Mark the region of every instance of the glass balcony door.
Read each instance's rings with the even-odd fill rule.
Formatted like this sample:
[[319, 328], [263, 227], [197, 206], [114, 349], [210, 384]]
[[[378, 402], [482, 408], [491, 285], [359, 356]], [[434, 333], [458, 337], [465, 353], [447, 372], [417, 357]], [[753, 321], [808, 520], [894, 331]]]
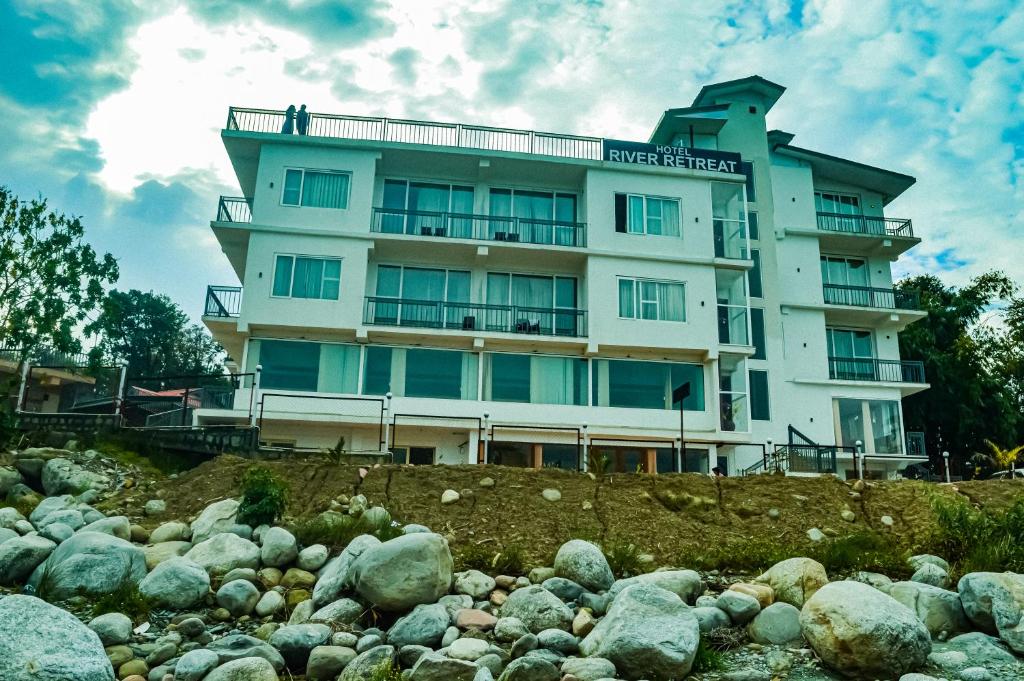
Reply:
[[494, 240], [561, 245], [577, 245], [575, 224], [577, 211], [577, 197], [572, 194], [531, 190], [518, 190], [493, 187], [490, 191], [489, 214], [492, 218], [489, 222], [489, 238]]
[[376, 294], [378, 298], [393, 298], [395, 302], [377, 301], [375, 306], [374, 321], [379, 324], [398, 325], [434, 328], [462, 328], [469, 312], [471, 274], [467, 271], [385, 265], [377, 265], [377, 275]]
[[499, 273], [487, 273], [487, 304], [495, 306], [502, 306], [507, 309], [495, 309], [488, 312], [487, 328], [491, 330], [564, 335], [577, 335], [577, 282], [575, 278], [554, 276]]
[[821, 256], [820, 261], [823, 284], [827, 287], [832, 286], [849, 287], [841, 289], [827, 289], [825, 293], [826, 301], [857, 306], [873, 306], [872, 293], [869, 288], [869, 271], [866, 261], [862, 259], [833, 256]]
[[871, 331], [865, 330], [826, 328], [828, 356], [832, 365], [834, 377], [844, 380], [873, 380], [875, 376], [875, 356]]
[[399, 180], [386, 180], [384, 185], [383, 204], [384, 214], [381, 218], [381, 232], [402, 233], [424, 236], [449, 236], [459, 238], [473, 238], [473, 188], [469, 186]]

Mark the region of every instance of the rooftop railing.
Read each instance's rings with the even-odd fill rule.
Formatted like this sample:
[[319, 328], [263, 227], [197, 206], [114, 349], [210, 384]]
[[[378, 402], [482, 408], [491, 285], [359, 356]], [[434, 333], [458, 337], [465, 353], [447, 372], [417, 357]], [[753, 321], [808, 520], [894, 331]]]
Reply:
[[233, 197], [221, 196], [218, 204], [217, 221], [226, 222], [250, 223], [252, 219], [251, 202], [243, 197]]
[[846, 306], [880, 308], [898, 310], [919, 310], [919, 294], [915, 292], [909, 292], [896, 289], [845, 285], [823, 284], [823, 294], [825, 304]]
[[[414, 120], [310, 113], [307, 132], [307, 136], [452, 147], [492, 151], [513, 152], [588, 160], [600, 160], [602, 156], [602, 139], [595, 138], [533, 131], [451, 123], [428, 122]], [[235, 107], [229, 107], [226, 130], [265, 133], [283, 133], [286, 121], [286, 111]]]
[[839, 213], [817, 212], [817, 226], [819, 230], [853, 234], [899, 237], [914, 237], [911, 219], [878, 217], [874, 216], [841, 214]]
[[226, 286], [208, 286], [203, 316], [227, 318], [238, 317], [240, 313], [242, 296], [242, 287]]
[[367, 297], [364, 312], [364, 322], [368, 325], [512, 333], [572, 337], [582, 337], [586, 335], [586, 311], [574, 309], [529, 307], [525, 306], [415, 300], [386, 297]]
[[887, 360], [872, 358], [845, 358], [829, 357], [829, 378], [835, 380], [844, 380], [925, 384], [925, 375], [923, 363], [919, 361]]
[[[87, 353], [64, 353], [48, 347], [38, 347], [28, 352], [27, 359], [33, 366], [45, 368], [80, 367], [85, 367], [89, 365], [89, 357]], [[21, 348], [2, 346], [0, 350], [0, 359], [15, 363], [20, 361], [23, 355]]]
[[375, 208], [371, 228], [372, 232], [507, 242], [582, 247], [586, 246], [586, 223], [512, 217], [424, 211], [387, 208]]

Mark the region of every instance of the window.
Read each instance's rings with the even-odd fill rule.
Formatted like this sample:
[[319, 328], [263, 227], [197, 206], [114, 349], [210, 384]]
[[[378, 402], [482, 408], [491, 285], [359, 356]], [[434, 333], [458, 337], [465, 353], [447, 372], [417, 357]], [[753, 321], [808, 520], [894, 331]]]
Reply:
[[826, 331], [827, 337], [827, 347], [831, 377], [840, 380], [877, 380], [875, 366], [872, 336], [871, 331], [833, 328], [829, 327]]
[[746, 181], [745, 185], [746, 191], [746, 201], [756, 201], [756, 196], [754, 176], [754, 166], [752, 162], [740, 161], [740, 172], [746, 176]]
[[476, 400], [477, 396], [478, 356], [474, 353], [457, 351], [377, 346], [367, 346], [364, 366], [363, 393], [370, 395], [383, 395], [390, 391], [395, 396]]
[[615, 209], [616, 231], [637, 234], [671, 236], [680, 237], [680, 205], [678, 199], [628, 194], [615, 194]]
[[685, 321], [685, 285], [680, 282], [660, 281], [619, 277], [619, 316], [625, 318], [668, 321]]
[[723, 182], [711, 182], [713, 221], [713, 229], [715, 256], [724, 258], [743, 259], [748, 258], [747, 223], [743, 185]]
[[743, 360], [725, 356], [721, 356], [719, 360], [719, 378], [720, 418], [721, 430], [729, 432], [735, 431], [744, 432], [749, 430], [748, 411], [745, 362]]
[[486, 328], [490, 330], [507, 331], [523, 331], [559, 335], [578, 336], [583, 334], [582, 316], [578, 308], [577, 280], [573, 277], [488, 272], [487, 277], [486, 303], [500, 308], [488, 310]]
[[823, 283], [828, 284], [846, 286], [869, 286], [869, 280], [867, 263], [862, 259], [837, 256], [821, 256], [820, 260]]
[[748, 223], [749, 240], [759, 240], [758, 214], [754, 211], [748, 211], [747, 215]]
[[282, 340], [254, 339], [250, 343], [247, 359], [247, 371], [253, 372], [258, 364], [262, 367], [261, 387], [266, 389], [289, 390], [309, 392], [356, 394], [358, 387], [358, 374], [360, 347], [353, 345]]
[[281, 204], [293, 206], [344, 209], [348, 208], [348, 199], [350, 180], [350, 173], [296, 169], [285, 170], [285, 178]]
[[575, 194], [558, 192], [501, 188], [492, 188], [489, 195], [490, 239], [498, 240], [560, 245], [582, 245], [582, 235], [577, 233], [576, 223], [577, 215], [577, 198]]
[[755, 351], [750, 359], [761, 360], [766, 359], [766, 348], [765, 327], [764, 310], [760, 308], [750, 308], [752, 346], [753, 344]]
[[383, 206], [381, 213], [381, 231], [388, 233], [402, 233], [426, 236], [449, 236], [459, 238], [473, 238], [473, 227], [474, 191], [472, 186], [463, 186], [389, 179], [384, 181]]
[[771, 419], [770, 412], [770, 396], [768, 384], [768, 372], [763, 370], [755, 370], [751, 369], [749, 372], [751, 420], [757, 420], [768, 421]]
[[898, 454], [902, 452], [903, 445], [901, 421], [898, 402], [885, 400], [862, 400], [841, 398], [833, 401], [837, 444], [853, 448], [859, 440], [864, 452], [880, 454]]
[[751, 249], [750, 253], [753, 266], [748, 275], [748, 285], [749, 295], [752, 297], [763, 298], [761, 262], [759, 249]]
[[377, 265], [376, 298], [371, 301], [372, 315], [368, 309], [368, 318], [377, 324], [439, 328], [462, 328], [466, 318], [474, 313], [469, 305], [471, 274], [467, 271], [383, 265]]
[[815, 191], [815, 206], [817, 212], [821, 212], [846, 215], [861, 215], [862, 213], [858, 196], [831, 192]]
[[691, 387], [690, 396], [684, 400], [684, 409], [688, 411], [701, 411], [705, 410], [704, 397], [704, 368], [697, 364], [627, 360], [598, 359], [593, 361], [593, 401], [596, 406], [675, 410], [679, 410], [679, 404], [672, 402], [672, 391], [687, 381]]
[[578, 358], [500, 353], [487, 353], [484, 357], [484, 400], [540, 404], [587, 405], [587, 360]]
[[335, 258], [288, 255], [277, 255], [272, 290], [272, 295], [276, 297], [285, 297], [311, 299], [338, 300], [340, 291], [341, 259]]
[[719, 342], [723, 344], [746, 345], [750, 343], [748, 303], [746, 292], [746, 274], [739, 270], [716, 269], [716, 289]]

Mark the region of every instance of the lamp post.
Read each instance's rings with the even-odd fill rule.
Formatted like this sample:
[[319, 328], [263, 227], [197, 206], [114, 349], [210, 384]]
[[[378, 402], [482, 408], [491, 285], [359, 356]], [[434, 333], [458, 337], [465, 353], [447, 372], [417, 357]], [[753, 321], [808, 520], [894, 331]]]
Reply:
[[864, 459], [861, 453], [861, 449], [863, 444], [861, 440], [857, 440], [855, 443], [855, 455], [856, 459], [855, 464], [858, 469], [858, 478], [863, 480], [865, 475], [864, 466]]
[[389, 390], [385, 395], [384, 416], [384, 427], [383, 452], [386, 453], [390, 451], [391, 442], [389, 437], [390, 433], [389, 421], [390, 421], [391, 402], [393, 395]]
[[483, 417], [483, 429], [484, 451], [484, 464], [489, 464], [489, 439], [488, 432], [489, 412], [484, 412]]
[[769, 437], [766, 441], [766, 451], [764, 463], [764, 467], [767, 472], [769, 456], [774, 462], [776, 458], [773, 447], [773, 440]]
[[672, 401], [680, 404], [679, 410], [680, 416], [680, 449], [680, 472], [686, 472], [685, 434], [684, 409], [684, 401], [691, 395], [691, 383], [688, 381], [681, 384], [672, 391]]
[[949, 466], [949, 456], [950, 456], [948, 451], [943, 451], [942, 455], [944, 462], [944, 476], [947, 483], [951, 483], [951, 478]]
[[584, 421], [581, 425], [582, 435], [582, 459], [580, 466], [582, 472], [586, 473], [588, 469], [588, 423]]

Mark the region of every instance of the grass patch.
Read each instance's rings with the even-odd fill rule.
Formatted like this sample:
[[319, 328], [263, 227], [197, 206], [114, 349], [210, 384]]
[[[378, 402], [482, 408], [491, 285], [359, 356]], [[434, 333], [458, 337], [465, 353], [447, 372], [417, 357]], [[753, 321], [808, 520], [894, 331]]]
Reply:
[[962, 498], [947, 499], [937, 498], [933, 501], [933, 511], [936, 517], [935, 528], [926, 548], [948, 560], [958, 574], [981, 571], [1001, 572], [1005, 571], [1024, 572], [1024, 544], [1020, 539], [1024, 534], [1024, 500], [1018, 500], [1011, 507], [1004, 511], [979, 510]]
[[149, 614], [151, 609], [149, 603], [141, 593], [136, 583], [126, 576], [115, 590], [109, 593], [101, 595], [94, 600], [92, 606], [92, 617], [110, 613], [123, 613], [136, 622], [144, 620]]
[[600, 546], [614, 575], [620, 579], [646, 573], [651, 570], [651, 564], [641, 560], [642, 552], [632, 543], [606, 542]]
[[708, 643], [704, 636], [701, 636], [691, 669], [691, 673], [703, 673], [714, 672], [723, 670], [725, 666], [723, 653]]
[[401, 528], [394, 525], [388, 520], [373, 521], [363, 516], [357, 518], [337, 512], [327, 511], [308, 520], [302, 521], [291, 528], [293, 533], [302, 544], [307, 546], [318, 543], [323, 544], [334, 550], [344, 549], [355, 537], [366, 534], [372, 535], [384, 542], [402, 535]]
[[490, 574], [495, 573], [513, 576], [520, 576], [526, 573], [525, 555], [521, 547], [513, 544], [501, 547], [496, 547], [492, 545], [471, 544], [464, 547], [456, 554], [456, 570], [461, 571], [475, 569]]
[[242, 496], [237, 515], [238, 522], [255, 527], [266, 524], [272, 524], [282, 515], [287, 503], [287, 485], [269, 469], [261, 466], [250, 467], [243, 475], [240, 484]]
[[403, 677], [401, 672], [401, 668], [391, 660], [385, 660], [371, 671], [368, 681], [403, 681]]
[[[194, 455], [165, 450], [147, 441], [140, 434], [123, 432], [103, 435], [88, 443], [88, 447], [96, 450], [108, 457], [125, 465], [139, 468], [146, 476], [160, 477], [189, 470], [211, 457], [198, 457]], [[84, 446], [86, 442], [80, 440]]]

